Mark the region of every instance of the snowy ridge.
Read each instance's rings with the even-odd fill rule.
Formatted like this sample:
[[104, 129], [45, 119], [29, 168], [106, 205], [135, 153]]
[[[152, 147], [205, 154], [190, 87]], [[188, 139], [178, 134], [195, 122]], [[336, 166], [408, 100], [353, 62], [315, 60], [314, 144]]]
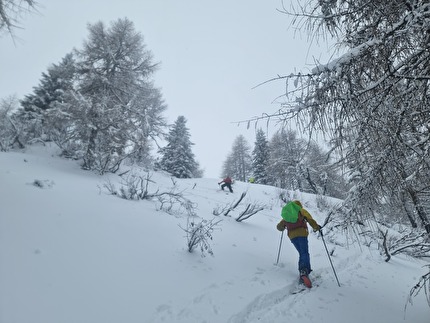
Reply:
[[[231, 204], [243, 192], [248, 192], [245, 199], [248, 203], [257, 201], [266, 205], [266, 209], [241, 223], [235, 221], [236, 211], [229, 217], [219, 216], [222, 221], [211, 242], [215, 257], [202, 257], [198, 249], [193, 253], [187, 253], [185, 233], [180, 227], [186, 225], [186, 215], [171, 215], [159, 210], [158, 201], [127, 201], [108, 194], [103, 186], [107, 179], [117, 184], [120, 178], [113, 174], [102, 177], [81, 170], [76, 162], [61, 159], [48, 147], [34, 147], [25, 152], [0, 153], [0, 264], [0, 323], [27, 322], [53, 323], [100, 322], [155, 322], [213, 323], [222, 322], [306, 322], [391, 323], [402, 322], [429, 323], [430, 311], [424, 296], [418, 297], [404, 310], [410, 290], [425, 271], [425, 262], [399, 255], [386, 264], [376, 249], [356, 246], [342, 247], [331, 242], [345, 240], [341, 235], [327, 237], [326, 241], [342, 286], [338, 287], [321, 240], [314, 232], [309, 237], [313, 275], [318, 276], [318, 286], [293, 296], [290, 292], [297, 280], [297, 253], [284, 235], [279, 265], [275, 265], [278, 250], [280, 234], [275, 227], [280, 218], [280, 206], [277, 188], [236, 182], [233, 195], [220, 192], [217, 183], [219, 179], [201, 179], [175, 180], [185, 197], [195, 203], [197, 216], [210, 220], [214, 209]], [[324, 222], [326, 210], [318, 210], [314, 196], [297, 192], [291, 195], [300, 200], [319, 223]], [[155, 183], [151, 189], [170, 189], [173, 185], [170, 176], [155, 172], [152, 179]], [[35, 180], [49, 185], [35, 186]]]

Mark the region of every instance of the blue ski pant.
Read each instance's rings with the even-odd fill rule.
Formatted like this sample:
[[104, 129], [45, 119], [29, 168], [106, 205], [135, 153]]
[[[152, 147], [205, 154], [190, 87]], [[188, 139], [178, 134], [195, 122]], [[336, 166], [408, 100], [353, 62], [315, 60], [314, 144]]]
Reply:
[[299, 256], [298, 267], [299, 271], [305, 270], [308, 275], [311, 271], [310, 258], [308, 244], [308, 238], [306, 237], [297, 237], [292, 239], [291, 240], [291, 241], [297, 250], [299, 254]]

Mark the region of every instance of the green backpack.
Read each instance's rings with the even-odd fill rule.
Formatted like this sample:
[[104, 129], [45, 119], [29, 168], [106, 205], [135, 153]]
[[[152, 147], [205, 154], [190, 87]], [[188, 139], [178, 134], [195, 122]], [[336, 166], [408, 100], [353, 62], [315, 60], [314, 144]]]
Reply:
[[289, 202], [283, 207], [281, 213], [281, 217], [287, 222], [291, 223], [295, 223], [298, 221], [299, 213], [301, 209], [301, 207], [295, 203], [293, 202]]

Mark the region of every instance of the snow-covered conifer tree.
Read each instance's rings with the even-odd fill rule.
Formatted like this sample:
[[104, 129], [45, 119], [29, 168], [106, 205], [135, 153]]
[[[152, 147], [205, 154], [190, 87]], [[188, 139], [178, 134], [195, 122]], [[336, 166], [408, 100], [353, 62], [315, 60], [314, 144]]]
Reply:
[[54, 107], [56, 103], [63, 103], [65, 92], [73, 88], [73, 80], [75, 76], [75, 62], [72, 54], [68, 53], [59, 64], [53, 64], [48, 68], [46, 73], [42, 73], [42, 77], [39, 85], [33, 88], [33, 93], [26, 95], [24, 99], [21, 102], [24, 111], [41, 113], [43, 111]]
[[162, 157], [158, 164], [161, 169], [166, 171], [178, 178], [188, 178], [201, 177], [201, 170], [199, 170], [199, 165], [195, 158], [191, 148], [193, 144], [190, 139], [190, 135], [189, 130], [186, 126], [187, 119], [183, 116], [179, 116], [171, 128], [167, 136], [167, 145], [159, 150]]
[[60, 109], [60, 105], [64, 103], [66, 99], [66, 93], [73, 89], [75, 75], [75, 62], [72, 54], [67, 54], [59, 64], [53, 64], [48, 68], [47, 72], [42, 73], [42, 77], [39, 84], [33, 88], [33, 93], [25, 96], [21, 103], [22, 108], [16, 113], [16, 117], [22, 122], [26, 124], [27, 137], [31, 139], [53, 140], [59, 144], [62, 140], [58, 137], [64, 137], [67, 124], [63, 118]]

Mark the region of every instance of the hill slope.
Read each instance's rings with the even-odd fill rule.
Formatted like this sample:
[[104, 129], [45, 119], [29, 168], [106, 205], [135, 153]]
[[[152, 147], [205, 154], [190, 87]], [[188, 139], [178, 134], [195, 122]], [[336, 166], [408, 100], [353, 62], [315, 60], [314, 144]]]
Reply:
[[[297, 253], [287, 238], [283, 239], [280, 264], [275, 265], [281, 235], [275, 228], [280, 212], [277, 188], [236, 182], [234, 195], [221, 192], [217, 186], [217, 179], [174, 180], [161, 173], [152, 173], [150, 191], [170, 191], [173, 186], [196, 206], [195, 212], [200, 218], [222, 220], [214, 231], [210, 243], [215, 256], [202, 257], [199, 251], [187, 252], [185, 233], [187, 215], [173, 215], [159, 210], [162, 205], [157, 201], [128, 201], [109, 194], [104, 187], [108, 180], [117, 187], [120, 179], [117, 175], [99, 176], [81, 170], [76, 162], [59, 159], [49, 147], [34, 147], [25, 152], [0, 153], [0, 323], [16, 323], [173, 322], [310, 322], [400, 322], [429, 323], [430, 310], [424, 297], [419, 297], [404, 311], [409, 291], [424, 272], [423, 262], [398, 256], [386, 264], [375, 250], [353, 246], [346, 248], [332, 243], [334, 238], [339, 245], [343, 240], [342, 236], [326, 238], [342, 286], [338, 288], [322, 242], [316, 233], [309, 236], [313, 275], [317, 286], [299, 294], [291, 295], [297, 279]], [[247, 203], [264, 204], [267, 208], [244, 222], [234, 221], [239, 211], [233, 210], [230, 217], [212, 215], [214, 210], [219, 210], [237, 200], [242, 192], [248, 192], [239, 209]], [[294, 197], [300, 199], [318, 222], [323, 222], [326, 215], [317, 208], [314, 196], [297, 192]]]

